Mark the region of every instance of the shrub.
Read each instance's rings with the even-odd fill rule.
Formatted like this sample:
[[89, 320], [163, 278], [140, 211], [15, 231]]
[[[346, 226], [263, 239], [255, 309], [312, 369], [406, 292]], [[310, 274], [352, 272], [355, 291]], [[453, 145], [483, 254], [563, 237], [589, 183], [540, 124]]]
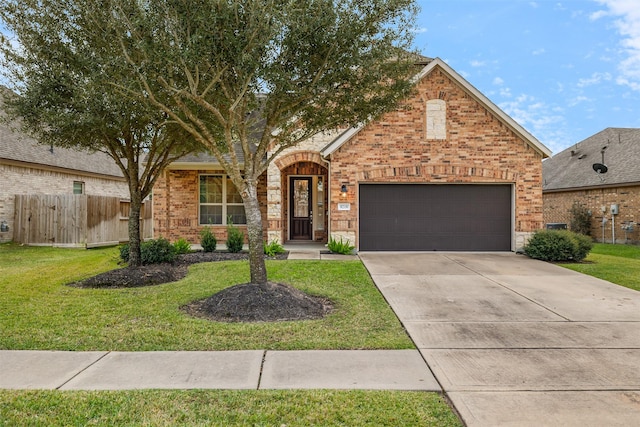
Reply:
[[593, 245], [592, 241], [589, 237], [569, 231], [563, 230], [544, 230], [536, 232], [525, 246], [524, 249], [525, 254], [532, 258], [547, 261], [581, 261], [587, 256]]
[[275, 240], [274, 240], [269, 243], [265, 243], [264, 246], [264, 254], [270, 257], [273, 257], [278, 254], [281, 254], [286, 252], [283, 246]]
[[143, 264], [153, 264], [167, 262], [174, 262], [176, 255], [175, 247], [166, 239], [161, 237], [157, 239], [147, 241], [141, 244], [141, 256]]
[[226, 243], [228, 251], [232, 253], [236, 253], [242, 251], [244, 242], [244, 234], [236, 227], [233, 224], [229, 218], [228, 222], [227, 231], [227, 239]]
[[332, 237], [331, 237], [328, 244], [328, 248], [332, 253], [343, 254], [348, 255], [346, 254], [351, 254], [355, 246], [351, 245], [349, 240], [343, 242], [342, 236], [339, 242]]
[[204, 228], [200, 233], [201, 240], [200, 241], [204, 252], [213, 252], [216, 250], [217, 240], [209, 228]]
[[583, 205], [575, 201], [570, 210], [571, 217], [570, 226], [571, 231], [588, 236], [592, 235], [591, 234], [591, 215], [588, 209]]
[[119, 251], [120, 249], [120, 257], [124, 262], [128, 263], [130, 251], [129, 244], [125, 244], [121, 246], [120, 245]]
[[177, 255], [189, 253], [191, 252], [191, 246], [189, 242], [185, 239], [181, 238], [174, 242], [173, 245]]
[[[141, 243], [141, 261], [143, 265], [153, 264], [167, 262], [173, 262], [177, 254], [174, 246], [166, 239], [161, 237], [157, 239], [146, 241]], [[128, 262], [130, 250], [128, 243], [120, 248], [120, 256], [124, 262]]]

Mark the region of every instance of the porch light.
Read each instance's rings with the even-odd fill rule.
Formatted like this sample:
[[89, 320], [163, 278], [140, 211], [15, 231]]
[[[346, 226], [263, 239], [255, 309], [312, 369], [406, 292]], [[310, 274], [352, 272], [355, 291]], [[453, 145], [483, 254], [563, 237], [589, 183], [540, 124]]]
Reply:
[[346, 197], [347, 193], [347, 188], [346, 184], [342, 184], [341, 189], [341, 195], [342, 197]]

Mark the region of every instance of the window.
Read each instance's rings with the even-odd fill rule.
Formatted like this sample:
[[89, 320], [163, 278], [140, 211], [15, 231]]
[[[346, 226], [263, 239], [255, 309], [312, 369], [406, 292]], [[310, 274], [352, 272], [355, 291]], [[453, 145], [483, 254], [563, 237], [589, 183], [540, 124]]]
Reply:
[[200, 217], [199, 221], [200, 225], [227, 225], [229, 217], [234, 224], [246, 224], [246, 218], [242, 198], [237, 189], [229, 177], [222, 175], [201, 175], [199, 183], [199, 207]]
[[84, 182], [78, 181], [74, 181], [73, 184], [73, 194], [84, 194]]

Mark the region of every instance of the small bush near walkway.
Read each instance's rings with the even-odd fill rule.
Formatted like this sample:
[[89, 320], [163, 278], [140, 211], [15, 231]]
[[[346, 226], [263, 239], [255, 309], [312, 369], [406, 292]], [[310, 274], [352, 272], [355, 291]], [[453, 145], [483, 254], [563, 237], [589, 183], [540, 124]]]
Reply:
[[590, 237], [576, 233], [564, 230], [542, 230], [535, 233], [524, 248], [525, 255], [535, 259], [554, 262], [571, 261], [577, 262], [581, 261], [586, 257], [593, 246], [593, 243]]

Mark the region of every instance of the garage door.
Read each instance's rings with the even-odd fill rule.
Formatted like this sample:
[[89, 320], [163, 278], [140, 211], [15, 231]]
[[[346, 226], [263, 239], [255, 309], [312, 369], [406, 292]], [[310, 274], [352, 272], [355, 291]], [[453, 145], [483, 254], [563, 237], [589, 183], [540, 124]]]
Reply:
[[451, 251], [511, 251], [512, 209], [510, 185], [475, 185], [371, 184], [361, 184], [359, 188], [359, 231], [361, 251], [430, 251], [434, 250]]

